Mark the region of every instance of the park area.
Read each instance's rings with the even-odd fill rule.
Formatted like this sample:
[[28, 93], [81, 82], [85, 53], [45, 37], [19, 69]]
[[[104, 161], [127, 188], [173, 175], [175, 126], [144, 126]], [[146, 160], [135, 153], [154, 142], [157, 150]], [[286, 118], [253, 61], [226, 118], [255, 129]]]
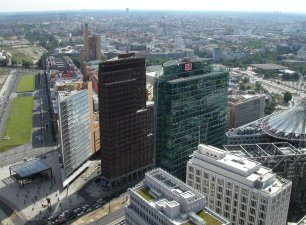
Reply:
[[12, 109], [6, 126], [4, 135], [6, 140], [0, 140], [0, 152], [3, 152], [7, 150], [27, 143], [30, 141], [32, 130], [32, 112], [34, 104], [34, 96], [23, 96], [21, 97], [16, 97], [13, 102]]
[[22, 76], [19, 82], [16, 92], [33, 92], [35, 89], [35, 75], [31, 74], [27, 74], [27, 75]]
[[47, 52], [47, 50], [42, 47], [37, 46], [27, 46], [23, 47], [19, 46], [18, 47], [12, 46], [14, 47], [6, 47], [5, 50], [9, 52], [11, 57], [15, 60], [17, 64], [22, 64], [22, 61], [33, 62], [31, 63], [35, 64], [45, 52]]

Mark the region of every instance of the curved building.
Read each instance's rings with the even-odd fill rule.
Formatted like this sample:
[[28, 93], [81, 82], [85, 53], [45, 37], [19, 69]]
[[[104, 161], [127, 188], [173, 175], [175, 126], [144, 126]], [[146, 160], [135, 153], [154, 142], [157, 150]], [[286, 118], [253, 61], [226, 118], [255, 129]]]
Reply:
[[262, 131], [271, 136], [276, 138], [294, 141], [306, 141], [306, 98], [303, 98], [300, 103], [290, 109], [270, 116], [263, 119], [261, 126]]

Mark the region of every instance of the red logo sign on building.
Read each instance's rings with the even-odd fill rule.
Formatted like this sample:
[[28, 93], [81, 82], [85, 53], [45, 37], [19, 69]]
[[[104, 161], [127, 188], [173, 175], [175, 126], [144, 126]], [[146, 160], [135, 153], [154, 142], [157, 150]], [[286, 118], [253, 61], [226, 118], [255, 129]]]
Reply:
[[191, 71], [192, 69], [192, 63], [186, 63], [185, 66], [185, 71]]

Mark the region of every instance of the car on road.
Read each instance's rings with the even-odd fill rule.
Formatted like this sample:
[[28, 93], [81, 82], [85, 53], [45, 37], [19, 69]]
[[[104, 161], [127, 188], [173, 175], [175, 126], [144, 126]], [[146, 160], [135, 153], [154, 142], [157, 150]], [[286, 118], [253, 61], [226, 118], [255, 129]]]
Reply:
[[71, 220], [77, 217], [77, 214], [73, 212], [71, 213], [67, 216], [67, 219]]
[[48, 221], [54, 221], [58, 218], [55, 216], [50, 216], [48, 219]]
[[74, 213], [78, 214], [83, 210], [80, 208], [78, 208], [74, 210]]
[[82, 216], [86, 213], [83, 212], [81, 212], [77, 214], [78, 217]]
[[88, 209], [90, 206], [89, 205], [85, 205], [83, 206], [82, 207], [83, 212], [84, 211]]
[[92, 211], [92, 208], [88, 208], [86, 211], [86, 213], [88, 213]]

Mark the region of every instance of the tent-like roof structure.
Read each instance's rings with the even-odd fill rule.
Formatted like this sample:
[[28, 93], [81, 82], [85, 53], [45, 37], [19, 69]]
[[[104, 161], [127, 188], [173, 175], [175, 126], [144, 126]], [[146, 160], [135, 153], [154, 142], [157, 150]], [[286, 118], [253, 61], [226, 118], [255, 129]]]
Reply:
[[266, 118], [262, 121], [261, 126], [262, 130], [267, 134], [274, 137], [282, 139], [300, 141], [306, 141], [306, 98], [304, 98], [295, 106], [287, 110], [270, 116]]
[[10, 171], [11, 175], [12, 174], [11, 172], [14, 172], [14, 175], [19, 179], [27, 178], [37, 174], [42, 173], [46, 171], [52, 171], [52, 168], [46, 164], [41, 160], [36, 158], [35, 158], [16, 164], [15, 164], [9, 167]]

